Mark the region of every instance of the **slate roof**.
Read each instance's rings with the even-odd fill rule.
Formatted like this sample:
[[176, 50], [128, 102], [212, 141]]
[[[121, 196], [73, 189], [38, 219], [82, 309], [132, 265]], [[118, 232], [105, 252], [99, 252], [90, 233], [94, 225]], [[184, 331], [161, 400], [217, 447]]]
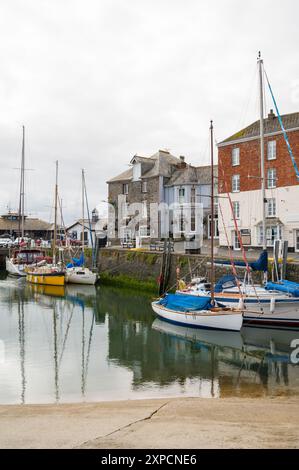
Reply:
[[[258, 120], [224, 140], [218, 144], [219, 146], [223, 145], [232, 141], [241, 140], [249, 138], [259, 137], [260, 133], [260, 121]], [[281, 132], [281, 128], [277, 116], [271, 111], [266, 119], [264, 119], [264, 133], [269, 134], [279, 132]], [[295, 113], [287, 114], [281, 116], [285, 129], [288, 130], [296, 128], [299, 128], [299, 112]]]
[[[52, 224], [36, 218], [27, 218], [26, 216], [24, 223], [24, 228], [25, 232], [28, 231], [47, 231], [51, 230]], [[9, 230], [18, 231], [19, 227], [19, 223], [18, 220], [9, 220], [2, 217], [0, 217], [0, 230], [4, 230], [11, 231]]]
[[[160, 150], [150, 157], [142, 157], [135, 155], [131, 161], [132, 162], [135, 160], [141, 163], [142, 167], [142, 177], [148, 178], [157, 176], [161, 176], [170, 177], [173, 172], [173, 166], [176, 165], [181, 164], [181, 160], [168, 152], [169, 151]], [[131, 168], [106, 182], [108, 183], [119, 182], [124, 181], [122, 182], [130, 181], [133, 176], [133, 169]]]

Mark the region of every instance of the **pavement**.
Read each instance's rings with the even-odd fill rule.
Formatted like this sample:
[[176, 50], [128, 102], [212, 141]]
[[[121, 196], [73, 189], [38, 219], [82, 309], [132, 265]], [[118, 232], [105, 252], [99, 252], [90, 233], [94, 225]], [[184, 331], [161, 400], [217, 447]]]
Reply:
[[136, 400], [113, 402], [49, 405], [0, 405], [0, 448], [72, 448], [125, 449], [150, 448], [154, 449], [173, 448], [182, 449], [195, 448], [299, 448], [299, 398], [276, 397], [251, 399], [243, 398], [223, 398], [217, 399], [187, 398]]

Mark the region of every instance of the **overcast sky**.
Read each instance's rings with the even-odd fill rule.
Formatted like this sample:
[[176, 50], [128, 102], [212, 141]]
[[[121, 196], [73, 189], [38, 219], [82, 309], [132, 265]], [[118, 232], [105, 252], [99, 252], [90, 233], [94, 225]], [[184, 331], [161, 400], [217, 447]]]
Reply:
[[[26, 204], [28, 213], [49, 220], [53, 196], [55, 160], [60, 164], [60, 194], [63, 200], [65, 218], [70, 222], [80, 215], [80, 170], [85, 167], [90, 207], [107, 198], [107, 180], [128, 168], [128, 163], [134, 154], [149, 156], [159, 149], [168, 149], [175, 155], [185, 155], [188, 162], [196, 165], [209, 164], [208, 138], [209, 120], [214, 118], [215, 138], [219, 141], [258, 118], [256, 53], [261, 48], [267, 70], [282, 113], [299, 112], [298, 33], [299, 3], [295, 0], [251, 0], [243, 3], [238, 0], [203, 1], [197, 0], [0, 0], [0, 213], [17, 208], [19, 175], [15, 168], [20, 166], [22, 123], [26, 128], [26, 165], [34, 170], [26, 173]], [[267, 98], [268, 109], [271, 101]]]

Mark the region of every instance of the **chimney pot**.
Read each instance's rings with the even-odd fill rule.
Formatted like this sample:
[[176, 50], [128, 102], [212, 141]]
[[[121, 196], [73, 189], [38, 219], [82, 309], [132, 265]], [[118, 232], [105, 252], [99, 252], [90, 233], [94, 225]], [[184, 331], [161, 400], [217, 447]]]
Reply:
[[270, 109], [270, 111], [268, 115], [268, 119], [274, 119], [275, 118], [275, 114], [273, 110], [274, 109]]

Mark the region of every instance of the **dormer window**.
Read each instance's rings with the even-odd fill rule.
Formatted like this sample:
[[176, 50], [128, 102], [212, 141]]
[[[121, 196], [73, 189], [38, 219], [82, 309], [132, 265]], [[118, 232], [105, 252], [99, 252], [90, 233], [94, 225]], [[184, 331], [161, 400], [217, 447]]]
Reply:
[[133, 166], [133, 181], [139, 181], [141, 177], [141, 163], [134, 163]]

